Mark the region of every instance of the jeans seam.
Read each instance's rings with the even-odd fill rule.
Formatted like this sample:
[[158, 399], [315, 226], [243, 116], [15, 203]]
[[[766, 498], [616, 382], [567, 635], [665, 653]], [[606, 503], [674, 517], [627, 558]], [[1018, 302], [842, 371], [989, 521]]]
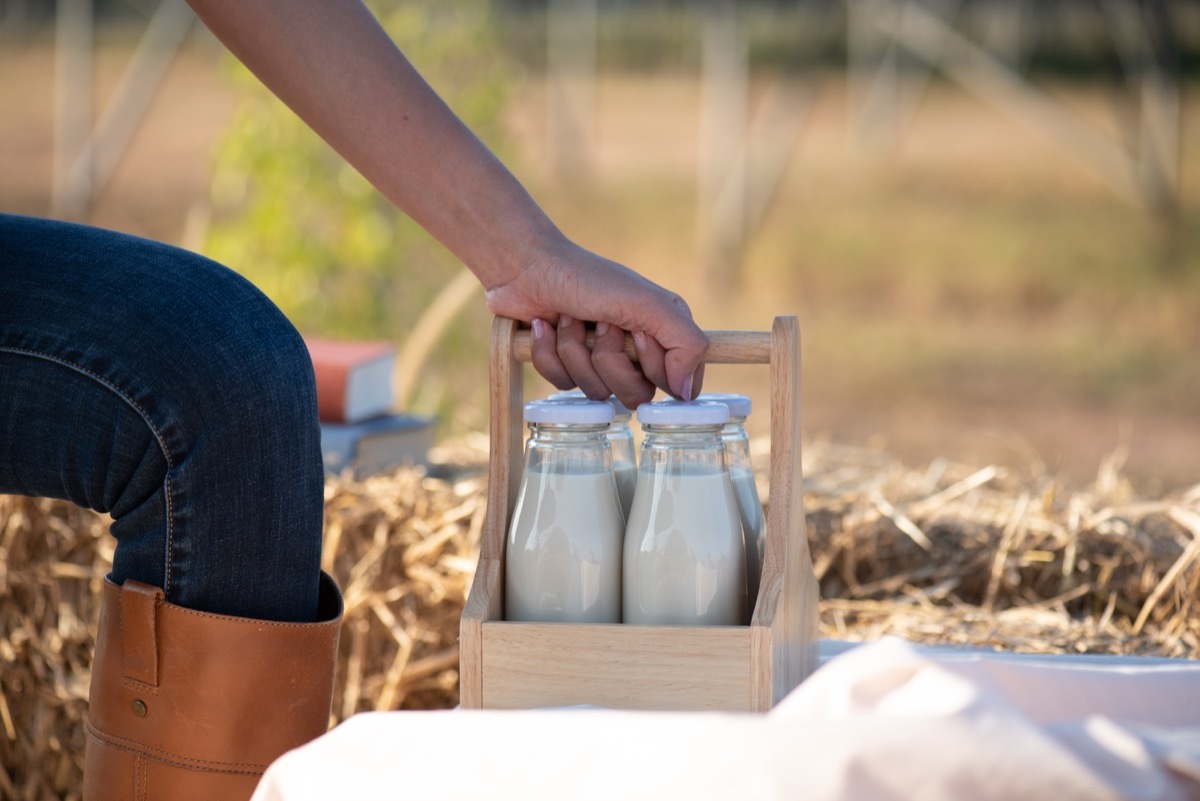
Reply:
[[167, 549], [163, 591], [165, 595], [169, 590], [172, 566], [174, 516], [170, 476], [174, 466], [171, 451], [164, 436], [143, 407], [133, 398], [107, 379], [95, 372], [83, 366], [54, 355], [19, 347], [0, 345], [0, 352], [7, 352], [45, 360], [70, 369], [90, 378], [110, 390], [138, 413], [153, 434], [163, 453], [167, 464], [167, 470], [164, 485], [166, 499], [167, 533]]

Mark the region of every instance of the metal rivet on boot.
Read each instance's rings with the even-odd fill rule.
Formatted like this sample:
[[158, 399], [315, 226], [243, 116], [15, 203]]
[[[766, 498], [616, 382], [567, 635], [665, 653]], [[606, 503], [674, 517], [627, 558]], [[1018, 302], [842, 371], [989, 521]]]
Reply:
[[147, 716], [148, 710], [147, 705], [142, 700], [138, 699], [132, 702], [132, 711], [138, 718]]

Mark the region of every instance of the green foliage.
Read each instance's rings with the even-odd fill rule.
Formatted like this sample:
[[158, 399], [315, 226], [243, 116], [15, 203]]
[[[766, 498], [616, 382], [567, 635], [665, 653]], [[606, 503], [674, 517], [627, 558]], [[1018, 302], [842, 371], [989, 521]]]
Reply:
[[[205, 244], [205, 254], [237, 270], [262, 289], [303, 332], [346, 337], [380, 337], [402, 343], [424, 310], [462, 266], [447, 250], [400, 212], [231, 57], [233, 79], [245, 86], [245, 100], [217, 151], [213, 189], [214, 219]], [[472, 130], [503, 156], [500, 118], [511, 74], [496, 43], [489, 0], [418, 1], [375, 0], [368, 4], [409, 59]], [[464, 363], [486, 363], [486, 314], [479, 314], [482, 303], [464, 312], [464, 324], [449, 332], [436, 358], [444, 375], [430, 375], [428, 383], [443, 398], [455, 392], [453, 370]], [[439, 405], [440, 399], [426, 393], [418, 399], [428, 409]]]

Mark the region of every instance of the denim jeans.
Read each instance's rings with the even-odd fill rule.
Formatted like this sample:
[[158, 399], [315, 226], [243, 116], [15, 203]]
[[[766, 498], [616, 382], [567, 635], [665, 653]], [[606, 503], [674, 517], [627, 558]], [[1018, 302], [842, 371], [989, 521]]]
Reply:
[[0, 214], [0, 493], [60, 498], [111, 515], [116, 546], [111, 577], [117, 584], [132, 578], [163, 588], [168, 601], [197, 610], [270, 620], [309, 621], [315, 618], [320, 570], [323, 482], [313, 371], [304, 343], [292, 325], [262, 293], [233, 271], [187, 251], [126, 235], [70, 223]]

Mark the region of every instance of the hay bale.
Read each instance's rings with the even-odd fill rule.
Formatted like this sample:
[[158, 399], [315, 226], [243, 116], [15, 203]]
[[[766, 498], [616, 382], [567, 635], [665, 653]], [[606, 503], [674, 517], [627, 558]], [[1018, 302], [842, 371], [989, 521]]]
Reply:
[[[995, 467], [971, 467], [939, 461], [915, 471], [880, 452], [810, 442], [804, 457], [808, 530], [822, 591], [821, 636], [867, 640], [892, 633], [916, 642], [966, 644], [1014, 651], [1146, 654], [1200, 658], [1200, 487], [1157, 499], [1140, 498], [1120, 475], [1118, 460], [1103, 466], [1094, 485], [1074, 491], [1046, 475], [1019, 476]], [[437, 454], [449, 462], [434, 478], [413, 469], [359, 481], [341, 477], [326, 483], [325, 566], [346, 594], [346, 610], [333, 712], [334, 721], [365, 710], [449, 708], [458, 703], [458, 621], [474, 570], [484, 513], [486, 437], [475, 437]], [[102, 577], [111, 565], [112, 545], [105, 518], [57, 501], [0, 496], [0, 799], [79, 799], [87, 686]], [[766, 503], [765, 441], [752, 444]]]
[[1102, 467], [1093, 485], [1074, 492], [1048, 475], [1017, 476], [996, 466], [977, 468], [938, 461], [921, 471], [909, 470], [882, 454], [822, 445], [805, 456], [806, 506], [814, 564], [822, 588], [822, 635], [866, 640], [892, 633], [919, 642], [971, 644], [1021, 652], [1085, 652], [1200, 657], [1200, 486], [1155, 500], [1140, 499], [1112, 461]]
[[345, 596], [346, 610], [334, 707], [336, 720], [367, 710], [450, 708], [458, 704], [458, 622], [475, 568], [485, 508], [485, 482], [481, 476], [452, 482], [429, 478], [417, 470], [405, 470], [359, 482], [347, 478], [330, 481], [326, 487], [325, 569], [337, 579]]
[[0, 496], [0, 798], [36, 801], [79, 798], [89, 674], [96, 631], [101, 581], [111, 562], [113, 541], [107, 537], [107, 519], [60, 501]]

